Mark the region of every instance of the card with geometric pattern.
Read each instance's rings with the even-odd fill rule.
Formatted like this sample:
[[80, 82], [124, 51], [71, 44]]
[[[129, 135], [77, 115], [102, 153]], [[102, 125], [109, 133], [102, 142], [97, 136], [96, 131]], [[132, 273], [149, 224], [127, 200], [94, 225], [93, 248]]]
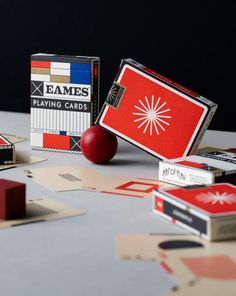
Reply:
[[99, 69], [100, 61], [98, 57], [76, 56], [55, 55], [47, 54], [35, 54], [31, 56], [31, 130], [30, 141], [32, 149], [64, 152], [81, 154], [80, 141], [81, 136], [85, 130], [94, 124], [99, 108]]

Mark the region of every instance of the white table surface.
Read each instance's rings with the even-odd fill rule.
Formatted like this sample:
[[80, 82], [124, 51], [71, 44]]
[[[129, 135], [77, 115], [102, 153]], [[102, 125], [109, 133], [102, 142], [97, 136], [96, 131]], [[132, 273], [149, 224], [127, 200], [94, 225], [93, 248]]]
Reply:
[[[87, 215], [12, 228], [0, 229], [0, 295], [7, 296], [73, 296], [140, 295], [156, 296], [165, 294], [172, 286], [174, 282], [157, 263], [140, 261], [117, 261], [115, 254], [115, 239], [117, 234], [126, 233], [188, 233], [181, 228], [168, 222], [152, 213], [150, 200], [84, 191], [52, 192], [39, 185], [32, 180], [25, 177], [23, 171], [28, 168], [76, 164], [91, 167], [106, 174], [121, 175], [150, 178], [157, 178], [157, 159], [120, 139], [118, 153], [110, 164], [104, 165], [94, 165], [88, 162], [83, 156], [60, 153], [32, 151], [29, 146], [29, 142], [15, 144], [17, 151], [23, 151], [30, 154], [47, 158], [45, 162], [7, 170], [0, 172], [0, 177], [27, 183], [27, 198], [46, 197], [63, 202], [70, 206], [86, 211]], [[30, 129], [30, 114], [25, 114], [0, 111], [0, 133], [8, 133], [20, 136], [29, 137]], [[236, 147], [236, 133], [215, 131], [208, 130], [203, 139], [202, 144], [227, 146]]]

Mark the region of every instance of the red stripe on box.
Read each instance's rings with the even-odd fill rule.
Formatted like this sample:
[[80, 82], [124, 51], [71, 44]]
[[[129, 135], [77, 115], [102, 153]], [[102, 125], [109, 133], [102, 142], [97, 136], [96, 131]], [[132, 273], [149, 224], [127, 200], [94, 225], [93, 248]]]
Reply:
[[183, 86], [168, 78], [162, 75], [157, 72], [152, 70], [147, 67], [145, 67], [142, 69], [154, 76], [175, 87], [193, 96], [194, 97], [200, 97], [200, 95], [198, 93], [194, 92]]
[[70, 150], [70, 136], [61, 135], [53, 134], [43, 134], [43, 147], [46, 148], [56, 149], [65, 150]]
[[193, 162], [189, 161], [178, 161], [180, 162], [175, 162], [182, 165], [193, 167], [196, 168], [203, 168], [207, 165], [206, 164]]
[[31, 67], [44, 68], [50, 68], [51, 64], [51, 62], [49, 61], [31, 61]]
[[3, 138], [0, 136], [0, 145], [9, 145], [9, 142], [8, 142]]
[[2, 139], [0, 137], [0, 145], [7, 145], [8, 143]]

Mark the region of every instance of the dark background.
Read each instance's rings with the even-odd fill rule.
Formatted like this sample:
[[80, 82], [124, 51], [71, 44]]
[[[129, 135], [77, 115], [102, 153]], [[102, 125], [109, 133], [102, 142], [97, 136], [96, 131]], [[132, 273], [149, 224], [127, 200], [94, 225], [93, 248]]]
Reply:
[[127, 1], [123, 3], [119, 1], [65, 0], [61, 1], [22, 1], [0, 0], [0, 61], [1, 65], [0, 76], [0, 110], [7, 110], [29, 112], [29, 81], [30, 77], [29, 58], [31, 53], [50, 53], [101, 56], [101, 100], [104, 100], [118, 68], [121, 58], [130, 57], [219, 104], [218, 109], [209, 128], [214, 129], [236, 131], [236, 127], [234, 118], [235, 110], [232, 106], [235, 96], [231, 79], [235, 77], [233, 70], [233, 39], [235, 39], [235, 4], [231, 1]]

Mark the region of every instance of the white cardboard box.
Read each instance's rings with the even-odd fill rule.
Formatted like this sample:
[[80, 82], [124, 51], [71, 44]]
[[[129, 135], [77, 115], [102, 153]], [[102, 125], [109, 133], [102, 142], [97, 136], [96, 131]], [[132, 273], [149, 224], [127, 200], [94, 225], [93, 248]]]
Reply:
[[159, 164], [159, 180], [165, 182], [181, 186], [200, 184], [210, 184], [222, 182], [228, 182], [236, 185], [236, 148], [229, 148], [231, 149], [220, 150], [216, 150], [209, 152], [203, 152], [198, 155], [193, 155], [182, 158], [177, 159], [173, 159], [170, 161], [161, 161]]

